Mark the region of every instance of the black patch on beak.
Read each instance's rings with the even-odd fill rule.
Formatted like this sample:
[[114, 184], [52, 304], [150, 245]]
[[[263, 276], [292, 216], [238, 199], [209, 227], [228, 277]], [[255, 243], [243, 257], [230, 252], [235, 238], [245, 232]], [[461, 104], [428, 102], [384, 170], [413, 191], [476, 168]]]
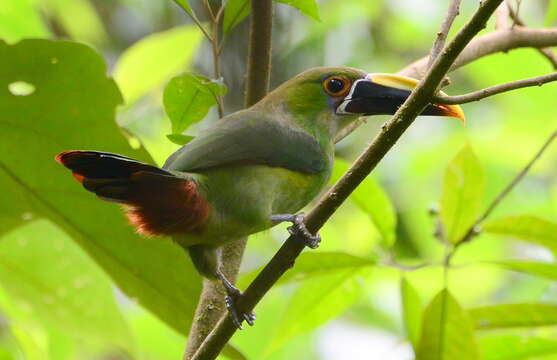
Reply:
[[[390, 115], [394, 114], [410, 95], [411, 91], [382, 85], [374, 82], [368, 79], [362, 79], [355, 82], [351, 91], [337, 109], [340, 114], [345, 113], [368, 115]], [[428, 105], [420, 115], [444, 115], [443, 110], [433, 105]]]

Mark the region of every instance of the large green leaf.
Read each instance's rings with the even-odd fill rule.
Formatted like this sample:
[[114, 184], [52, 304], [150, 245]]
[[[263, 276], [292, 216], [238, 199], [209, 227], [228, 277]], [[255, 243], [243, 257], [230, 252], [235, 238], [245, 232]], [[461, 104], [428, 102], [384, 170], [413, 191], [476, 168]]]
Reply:
[[484, 177], [482, 167], [474, 153], [470, 147], [466, 145], [451, 162], [446, 170], [444, 178], [442, 194], [440, 204], [440, 214], [444, 229], [444, 233], [446, 237], [450, 242], [455, 243], [461, 241], [466, 232], [474, 223], [481, 209], [484, 189]]
[[166, 112], [171, 121], [172, 127], [172, 132], [176, 135], [180, 134], [192, 124], [203, 119], [206, 115], [211, 107], [217, 103], [218, 96], [226, 93], [226, 88], [222, 82], [212, 80], [204, 76], [186, 73], [172, 79], [166, 87], [164, 91], [163, 100]]
[[109, 279], [72, 240], [50, 222], [43, 220], [38, 220], [29, 223], [3, 236], [0, 241], [0, 283], [15, 304], [28, 313], [30, 317], [44, 320], [72, 335], [85, 340], [96, 340], [104, 343], [117, 345], [126, 349], [131, 349], [131, 335], [115, 302], [114, 295]]
[[401, 280], [402, 315], [403, 320], [407, 335], [415, 351], [418, 351], [420, 331], [422, 326], [422, 317], [423, 309], [421, 300], [417, 291], [407, 279], [404, 276]]
[[557, 264], [553, 263], [549, 263], [528, 261], [507, 260], [505, 261], [496, 261], [492, 263], [494, 263], [510, 269], [516, 271], [524, 273], [557, 281]]
[[[278, 284], [281, 284], [292, 281], [303, 281], [321, 275], [349, 269], [355, 269], [372, 266], [377, 262], [373, 259], [367, 259], [351, 255], [346, 253], [334, 252], [303, 252], [297, 259], [293, 267], [280, 278]], [[238, 282], [240, 288], [244, 288], [251, 283], [263, 268], [258, 269], [242, 275]]]
[[527, 360], [550, 354], [557, 354], [557, 340], [539, 337], [515, 335], [496, 335], [494, 336], [485, 336], [479, 338], [479, 344], [482, 350], [483, 360]]
[[119, 59], [115, 67], [114, 76], [124, 96], [127, 105], [130, 105], [148, 92], [159, 87], [171, 77], [184, 70], [193, 57], [203, 36], [200, 30], [194, 25], [173, 27], [169, 30], [149, 35], [126, 49]]
[[289, 300], [286, 309], [286, 313], [278, 324], [268, 351], [272, 352], [296, 335], [313, 329], [338, 315], [357, 300], [363, 289], [358, 283], [359, 269], [344, 269], [309, 279], [301, 283]]
[[527, 327], [538, 326], [557, 325], [557, 305], [549, 304], [530, 304], [527, 303], [523, 304], [506, 304], [490, 305], [481, 307], [473, 308], [469, 310], [470, 317], [474, 320], [475, 327], [479, 329], [507, 328], [518, 327]]
[[[382, 243], [385, 247], [389, 247], [394, 244], [396, 237], [396, 224], [397, 220], [395, 211], [390, 199], [386, 193], [373, 178], [367, 177], [356, 189], [350, 196], [350, 199], [354, 201], [361, 209], [369, 215], [373, 223], [381, 235], [382, 239]], [[333, 173], [331, 177], [331, 181], [336, 182], [349, 168], [349, 164], [342, 159], [336, 158], [334, 166]]]
[[[0, 121], [0, 184], [3, 194], [0, 200], [0, 221], [13, 225], [20, 224], [31, 218], [46, 217], [62, 227], [90, 255], [97, 261], [127, 295], [138, 301], [181, 332], [186, 333], [189, 328], [200, 290], [199, 278], [183, 251], [167, 239], [157, 238], [149, 239], [138, 236], [124, 219], [118, 206], [100, 200], [85, 190], [70, 175], [67, 170], [53, 160], [54, 155], [64, 150], [79, 148], [105, 150], [123, 154], [148, 162], [152, 161], [143, 149], [132, 150], [114, 122], [115, 107], [121, 102], [121, 97], [113, 80], [106, 77], [106, 67], [101, 57], [85, 45], [65, 41], [25, 40], [11, 47], [0, 42], [0, 107], [2, 114]], [[35, 86], [35, 92], [27, 96], [14, 96], [6, 88], [15, 81], [25, 81]]]
[[501, 218], [488, 222], [483, 226], [483, 230], [490, 233], [509, 236], [517, 238], [521, 240], [544, 246], [548, 248], [555, 253], [557, 253], [557, 223], [534, 216], [528, 215], [522, 215], [520, 216], [510, 216]]
[[435, 297], [425, 310], [423, 320], [423, 324], [418, 351], [416, 355], [416, 360], [470, 360], [479, 359], [480, 357], [471, 322], [468, 316], [448, 290], [444, 289]]

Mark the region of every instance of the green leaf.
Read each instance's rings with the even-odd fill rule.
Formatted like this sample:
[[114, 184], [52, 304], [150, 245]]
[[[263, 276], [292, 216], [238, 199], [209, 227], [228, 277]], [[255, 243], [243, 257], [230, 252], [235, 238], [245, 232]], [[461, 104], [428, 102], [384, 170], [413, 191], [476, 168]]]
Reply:
[[307, 16], [308, 16], [318, 21], [321, 21], [319, 14], [319, 9], [318, 4], [316, 0], [277, 0], [280, 2], [289, 5], [298, 9]]
[[170, 134], [166, 136], [170, 141], [178, 145], [184, 145], [186, 144], [195, 138], [194, 136], [190, 136], [181, 134]]
[[185, 130], [192, 124], [203, 119], [213, 105], [217, 104], [217, 97], [226, 93], [226, 86], [221, 82], [212, 80], [203, 76], [186, 73], [172, 79], [166, 87], [164, 91], [163, 100], [166, 112], [172, 123], [172, 130], [174, 134], [179, 134]]
[[463, 237], [467, 231], [475, 222], [481, 209], [484, 189], [484, 179], [483, 170], [479, 161], [470, 147], [466, 145], [450, 163], [445, 173], [441, 201], [440, 215], [444, 228], [445, 236], [450, 242], [455, 243], [463, 240]]
[[546, 355], [557, 353], [557, 341], [553, 339], [548, 339], [540, 337], [513, 335], [498, 335], [494, 336], [485, 336], [479, 338], [479, 342], [482, 352], [484, 360], [527, 360]]
[[250, 5], [249, 0], [228, 0], [224, 11], [223, 30], [225, 34], [229, 33], [235, 26], [249, 15], [250, 11]]
[[470, 320], [468, 316], [448, 290], [444, 289], [433, 299], [424, 312], [422, 331], [420, 338], [420, 344], [416, 356], [416, 360], [472, 360], [480, 358], [479, 352]]
[[201, 31], [194, 25], [177, 27], [145, 37], [126, 49], [119, 59], [115, 67], [114, 76], [124, 96], [127, 105], [130, 105], [148, 92], [158, 88], [172, 76], [184, 70], [191, 61], [203, 37]]
[[187, 13], [191, 16], [195, 16], [194, 15], [193, 11], [187, 0], [174, 0], [175, 3]]
[[473, 319], [476, 328], [481, 329], [508, 328], [519, 327], [531, 327], [540, 326], [557, 325], [557, 305], [547, 304], [532, 304], [525, 303], [521, 304], [499, 304], [473, 308], [469, 310], [470, 317]]
[[[393, 245], [396, 239], [396, 226], [397, 220], [394, 208], [387, 194], [373, 178], [368, 176], [356, 189], [350, 196], [350, 199], [360, 208], [369, 215], [373, 223], [381, 235], [382, 239], [382, 245], [388, 248]], [[331, 177], [331, 182], [336, 182], [349, 169], [349, 164], [340, 158], [335, 158], [333, 173]]]
[[523, 261], [508, 260], [504, 261], [494, 261], [493, 263], [510, 269], [515, 271], [524, 273], [557, 281], [557, 264], [553, 263], [536, 262], [528, 261]]
[[46, 37], [50, 35], [48, 29], [39, 13], [35, 7], [35, 0], [18, 0], [16, 1], [2, 1], [0, 5], [0, 38], [8, 42], [15, 42], [27, 37]]
[[[0, 186], [2, 193], [0, 200], [0, 219], [8, 219], [7, 223], [16, 226], [36, 217], [46, 217], [64, 229], [113, 279], [124, 292], [184, 334], [188, 332], [200, 290], [200, 279], [184, 252], [170, 240], [158, 238], [149, 239], [138, 236], [124, 218], [119, 207], [112, 203], [101, 201], [73, 179], [67, 170], [55, 162], [53, 158], [59, 152], [70, 149], [97, 149], [119, 153], [147, 162], [152, 162], [145, 149], [132, 149], [116, 125], [114, 117], [116, 107], [122, 99], [113, 80], [106, 77], [106, 67], [101, 57], [89, 47], [78, 43], [34, 39], [22, 41], [12, 47], [0, 42], [0, 88], [6, 89], [11, 82], [23, 80], [33, 85], [36, 90], [28, 96], [15, 96], [6, 91], [0, 92], [0, 106], [3, 116], [0, 120]], [[6, 231], [2, 226], [0, 233]]]
[[296, 335], [309, 331], [335, 317], [341, 313], [356, 301], [362, 291], [362, 287], [358, 283], [358, 269], [351, 268], [329, 273], [307, 280], [300, 284], [291, 297], [285, 309], [286, 313], [278, 324], [272, 341], [267, 352], [274, 351]]
[[89, 340], [94, 339], [103, 343], [118, 345], [125, 349], [131, 349], [131, 335], [117, 306], [109, 279], [69, 237], [48, 221], [38, 220], [29, 223], [3, 236], [0, 242], [0, 282], [15, 305], [30, 312], [29, 316], [42, 319], [70, 334], [81, 336]]
[[415, 351], [418, 351], [420, 331], [422, 326], [422, 317], [423, 307], [418, 293], [415, 289], [404, 276], [401, 280], [402, 315], [403, 320], [407, 335]]
[[[367, 259], [351, 255], [346, 253], [334, 252], [305, 252], [300, 255], [292, 268], [279, 279], [278, 284], [283, 284], [287, 282], [298, 281], [304, 281], [320, 275], [336, 272], [342, 270], [355, 269], [372, 266], [376, 263], [375, 259]], [[258, 269], [242, 275], [238, 282], [240, 288], [246, 288], [262, 269], [262, 267]]]
[[534, 216], [528, 215], [523, 215], [519, 216], [510, 216], [497, 219], [486, 223], [482, 228], [483, 231], [495, 234], [515, 237], [521, 240], [544, 246], [550, 249], [553, 253], [557, 254], [557, 223]]

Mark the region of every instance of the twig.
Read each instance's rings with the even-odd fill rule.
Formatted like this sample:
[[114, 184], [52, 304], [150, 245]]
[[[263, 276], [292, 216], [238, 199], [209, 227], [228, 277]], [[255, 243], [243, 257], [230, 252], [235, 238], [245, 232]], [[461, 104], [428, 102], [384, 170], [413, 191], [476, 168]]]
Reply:
[[495, 29], [497, 30], [510, 28], [509, 27], [509, 22], [510, 14], [509, 7], [507, 1], [504, 1], [497, 9], [495, 13], [496, 17]]
[[[452, 71], [482, 57], [499, 52], [505, 52], [514, 49], [524, 47], [540, 48], [557, 45], [557, 27], [535, 29], [518, 26], [511, 29], [497, 30], [487, 34], [479, 36], [471, 41], [462, 52], [453, 64], [450, 71]], [[401, 69], [398, 74], [416, 78], [420, 78], [427, 67], [429, 56], [426, 56]]]
[[500, 84], [465, 94], [453, 96], [439, 95], [435, 96], [432, 100], [433, 103], [442, 104], [462, 104], [479, 100], [498, 94], [526, 87], [537, 86], [541, 86], [546, 83], [554, 81], [557, 81], [557, 71], [549, 74], [523, 79]]
[[468, 230], [463, 237], [461, 241], [456, 244], [453, 252], [462, 244], [469, 241], [480, 232], [480, 226], [501, 202], [513, 189], [524, 177], [535, 163], [543, 154], [557, 136], [557, 130], [555, 130], [548, 138], [532, 159], [527, 164], [498, 195], [497, 195], [484, 212], [480, 215], [476, 221]]
[[[458, 55], [477, 33], [481, 30], [502, 0], [486, 0], [481, 2], [480, 6], [470, 20], [457, 34], [436, 59], [423, 80], [413, 91], [409, 97], [382, 129], [369, 146], [360, 156], [346, 173], [325, 195], [311, 212], [306, 216], [306, 226], [313, 233], [317, 232], [337, 209], [376, 166], [427, 105], [440, 83]], [[295, 236], [290, 236], [279, 250], [237, 301], [238, 308], [244, 311], [250, 311], [293, 264], [304, 248], [303, 242]], [[221, 350], [237, 330], [228, 316], [222, 318], [216, 327], [206, 339], [194, 357], [194, 360], [211, 360], [216, 358]]]
[[[557, 58], [551, 48], [538, 48], [538, 52], [543, 56], [550, 62], [554, 69], [557, 69]], [[522, 26], [526, 26], [523, 20], [519, 17], [518, 12], [518, 8], [516, 12], [514, 10], [508, 1], [506, 1], [507, 8], [509, 15], [513, 20], [515, 24]]]
[[198, 19], [197, 17], [191, 8], [186, 8], [180, 1], [174, 0], [175, 3], [191, 18], [207, 39], [211, 42], [212, 42], [212, 37]]
[[439, 54], [443, 48], [447, 37], [451, 27], [456, 17], [459, 15], [459, 11], [461, 0], [452, 0], [448, 10], [445, 18], [441, 26], [439, 31], [437, 32], [437, 36], [433, 46], [430, 52], [428, 67], [431, 67], [435, 59]]

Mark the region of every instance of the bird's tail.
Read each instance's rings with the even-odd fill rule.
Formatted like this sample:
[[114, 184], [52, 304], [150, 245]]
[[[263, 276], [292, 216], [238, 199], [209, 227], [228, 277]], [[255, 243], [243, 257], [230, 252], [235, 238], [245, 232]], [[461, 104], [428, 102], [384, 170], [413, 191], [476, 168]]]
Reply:
[[140, 233], [147, 235], [173, 235], [192, 232], [201, 228], [209, 216], [209, 207], [207, 202], [199, 192], [195, 179], [178, 177], [171, 173], [157, 167], [117, 154], [105, 152], [77, 150], [61, 152], [54, 158], [60, 163], [71, 170], [74, 177], [88, 190], [95, 193], [100, 199], [121, 203], [125, 206], [127, 217]]

